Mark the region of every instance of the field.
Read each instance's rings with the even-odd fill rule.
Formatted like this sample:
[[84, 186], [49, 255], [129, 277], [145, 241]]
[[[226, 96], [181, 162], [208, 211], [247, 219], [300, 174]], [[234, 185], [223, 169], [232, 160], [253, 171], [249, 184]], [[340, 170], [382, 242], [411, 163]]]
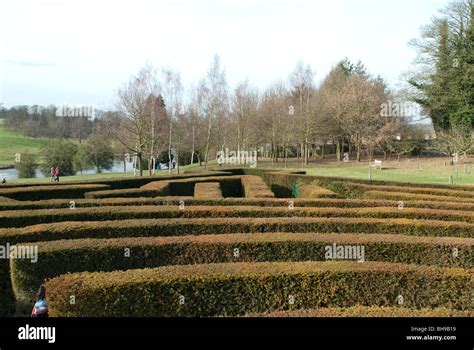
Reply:
[[3, 124], [3, 119], [0, 119], [0, 165], [10, 165], [14, 164], [15, 158], [15, 154], [18, 152], [23, 152], [28, 151], [33, 154], [38, 154], [41, 146], [47, 139], [31, 138], [18, 133], [13, 132], [6, 130]]
[[56, 184], [35, 182], [9, 183], [0, 187], [0, 246], [25, 254], [0, 261], [0, 312], [2, 316], [25, 316], [31, 309], [35, 291], [43, 283], [46, 287], [51, 316], [62, 317], [89, 316], [105, 317], [194, 316], [345, 317], [442, 316], [473, 316], [474, 262], [472, 251], [474, 240], [474, 186], [437, 183], [382, 181], [315, 175], [316, 169], [305, 174], [279, 170], [214, 167], [203, 171], [197, 168], [184, 169], [183, 173], [150, 177], [98, 177]]
[[[395, 159], [383, 160], [383, 158], [379, 158], [383, 163], [383, 170], [371, 170], [371, 178], [375, 180], [387, 180], [411, 182], [440, 183], [448, 184], [450, 174], [453, 178], [453, 184], [474, 184], [474, 167], [473, 160], [463, 161], [459, 164], [455, 165], [450, 165], [450, 159], [441, 157], [431, 158], [423, 157], [419, 158], [413, 157], [405, 157], [399, 162]], [[342, 163], [329, 159], [322, 161], [317, 161], [310, 163], [307, 167], [302, 167], [300, 163], [289, 162], [284, 170], [293, 171], [306, 171], [308, 175], [336, 176], [360, 179], [368, 179], [369, 175], [369, 168], [367, 160], [360, 163], [353, 161], [346, 163]], [[271, 164], [267, 161], [258, 163], [260, 165], [271, 168]], [[276, 163], [275, 168], [284, 168], [283, 163]]]

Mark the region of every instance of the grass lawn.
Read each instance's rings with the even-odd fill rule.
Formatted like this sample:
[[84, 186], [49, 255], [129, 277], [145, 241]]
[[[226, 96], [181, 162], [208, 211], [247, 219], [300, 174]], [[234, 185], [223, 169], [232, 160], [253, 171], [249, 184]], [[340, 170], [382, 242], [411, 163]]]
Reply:
[[[474, 185], [474, 164], [467, 164], [467, 174], [464, 173], [465, 169], [463, 164], [451, 166], [445, 158], [424, 159], [408, 158], [398, 163], [398, 161], [383, 161], [383, 170], [379, 170], [371, 169], [371, 178], [374, 180], [389, 180], [411, 182], [438, 183], [449, 183], [449, 176], [452, 175], [454, 184]], [[328, 162], [330, 163], [313, 164], [306, 167], [295, 167], [293, 163], [287, 170], [300, 171], [306, 171], [308, 175], [332, 176], [353, 178], [360, 179], [369, 179], [369, 167], [367, 162], [359, 163], [354, 162], [346, 163]]]
[[15, 154], [18, 152], [23, 152], [28, 151], [33, 154], [38, 154], [41, 146], [44, 142], [47, 142], [47, 139], [37, 138], [30, 138], [17, 133], [6, 130], [3, 124], [4, 120], [0, 118], [0, 165], [13, 165], [15, 161]]

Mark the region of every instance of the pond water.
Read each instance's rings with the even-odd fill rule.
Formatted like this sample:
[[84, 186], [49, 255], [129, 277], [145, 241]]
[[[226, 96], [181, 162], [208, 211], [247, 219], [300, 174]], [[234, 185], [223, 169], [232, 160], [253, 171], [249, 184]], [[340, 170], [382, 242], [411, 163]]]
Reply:
[[[6, 178], [7, 182], [9, 180], [18, 179], [18, 172], [14, 167], [9, 169], [0, 169], [0, 179]], [[115, 161], [111, 170], [103, 170], [103, 173], [116, 172], [124, 172], [124, 163], [121, 161]], [[128, 163], [127, 161], [126, 166], [126, 172], [133, 171], [133, 162]], [[93, 169], [82, 171], [82, 174], [95, 174], [97, 170]], [[38, 168], [36, 171], [36, 177], [38, 178], [45, 177], [41, 171]], [[80, 176], [81, 172], [78, 172], [76, 174]], [[49, 179], [49, 174], [47, 176]]]

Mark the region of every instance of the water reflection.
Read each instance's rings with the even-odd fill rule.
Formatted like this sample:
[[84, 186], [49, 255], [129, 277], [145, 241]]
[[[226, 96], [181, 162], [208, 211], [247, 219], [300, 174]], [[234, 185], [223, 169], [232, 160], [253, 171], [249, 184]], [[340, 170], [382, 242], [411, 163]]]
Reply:
[[[14, 168], [9, 169], [0, 169], [0, 179], [4, 178], [8, 181], [9, 180], [18, 179], [18, 171]], [[121, 161], [116, 161], [113, 166], [111, 170], [103, 170], [103, 173], [116, 172], [124, 172], [124, 163]], [[85, 174], [96, 174], [96, 169], [91, 169], [81, 172], [77, 172], [76, 175]], [[133, 171], [133, 163], [128, 163], [127, 161], [126, 166], [126, 171], [128, 172]], [[41, 171], [38, 168], [36, 171], [36, 177], [39, 178], [45, 177]], [[47, 174], [48, 179], [50, 174]]]

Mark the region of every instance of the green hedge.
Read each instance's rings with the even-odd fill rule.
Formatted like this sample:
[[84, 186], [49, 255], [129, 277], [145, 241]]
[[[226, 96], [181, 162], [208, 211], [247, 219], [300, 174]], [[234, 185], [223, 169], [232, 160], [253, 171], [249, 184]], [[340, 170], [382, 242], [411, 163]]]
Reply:
[[474, 198], [452, 197], [437, 195], [419, 194], [400, 192], [389, 192], [373, 190], [374, 191], [368, 191], [363, 194], [363, 199], [376, 199], [399, 200], [413, 200], [436, 201], [446, 201], [453, 202], [470, 203], [474, 203]]
[[207, 234], [272, 232], [318, 232], [323, 233], [338, 232], [361, 233], [382, 233], [401, 234], [418, 236], [461, 237], [474, 237], [474, 224], [462, 222], [448, 222], [431, 220], [354, 218], [282, 218], [216, 218], [204, 219], [200, 218], [158, 219], [148, 219], [90, 222], [65, 222], [37, 225], [20, 228], [6, 228], [0, 229], [0, 244], [26, 242], [33, 242], [66, 239], [89, 238], [100, 238], [152, 236], [180, 236], [190, 234], [198, 235]]
[[[470, 268], [474, 266], [473, 256], [471, 252], [474, 239], [414, 237], [398, 235], [329, 234], [265, 233], [252, 235], [238, 234], [174, 237], [123, 238], [113, 239], [86, 239], [55, 241], [35, 243], [39, 252], [39, 261], [33, 264], [28, 260], [11, 260], [11, 274], [16, 298], [30, 306], [35, 289], [46, 279], [71, 272], [81, 272], [108, 271], [171, 265], [228, 262], [325, 260], [325, 247], [334, 243], [338, 245], [363, 245], [365, 252], [365, 261], [380, 261]], [[458, 249], [457, 257], [453, 257], [453, 247]], [[235, 248], [239, 249], [238, 257], [234, 256]], [[129, 256], [125, 256], [126, 248], [129, 248]]]
[[[472, 275], [463, 269], [429, 267], [376, 262], [357, 263], [351, 262], [266, 262], [262, 263], [239, 263], [169, 266], [159, 268], [96, 273], [82, 273], [62, 275], [50, 280], [46, 284], [48, 295], [50, 315], [54, 317], [124, 317], [137, 316], [141, 317], [164, 316], [232, 316], [255, 312], [265, 312], [289, 309], [313, 308], [333, 306], [344, 307], [359, 305], [376, 306], [396, 306], [401, 294], [404, 306], [410, 308], [443, 307], [462, 310], [472, 308], [471, 293], [473, 286]], [[75, 305], [70, 304], [71, 296], [75, 296]], [[180, 296], [184, 296], [184, 303], [180, 304]]]
[[150, 176], [145, 176], [113, 178], [106, 178], [104, 173], [104, 178], [99, 179], [77, 180], [63, 180], [59, 183], [53, 183], [49, 182], [49, 178], [44, 180], [48, 182], [28, 182], [14, 183], [0, 184], [0, 189], [5, 188], [39, 187], [62, 186], [92, 184], [97, 184], [108, 185], [113, 190], [117, 189], [138, 188], [153, 181], [161, 180], [184, 179], [194, 177], [225, 176], [233, 174], [231, 172], [219, 171], [202, 171], [191, 174], [186, 173], [182, 174], [169, 174]]
[[353, 184], [359, 184], [375, 186], [381, 185], [384, 186], [397, 186], [423, 188], [440, 189], [444, 189], [460, 191], [474, 191], [474, 186], [462, 185], [448, 185], [433, 183], [419, 183], [390, 181], [366, 180], [345, 178], [339, 177], [315, 176], [291, 174], [279, 172], [264, 171], [260, 173], [264, 180], [270, 187], [277, 197], [292, 197], [292, 188], [296, 183], [317, 185], [328, 189], [339, 194], [339, 196], [347, 198], [360, 198], [364, 191]]
[[[201, 218], [247, 217], [252, 218], [281, 217], [336, 217], [359, 218], [399, 218], [429, 220], [456, 221], [474, 223], [474, 212], [415, 208], [406, 208], [402, 209], [381, 207], [373, 208], [324, 208], [298, 207], [291, 210], [287, 207], [230, 206], [188, 206], [182, 210], [178, 205], [170, 206], [143, 206], [121, 206], [78, 208], [73, 210], [68, 208], [24, 211], [5, 211], [0, 218], [0, 228], [20, 227], [41, 224], [55, 223], [69, 221], [97, 221], [143, 219]], [[211, 190], [206, 190], [208, 196]]]
[[242, 188], [245, 197], [250, 198], [271, 198], [275, 197], [274, 193], [270, 191], [270, 190], [261, 177], [257, 176], [249, 175], [245, 175], [241, 177]]
[[[214, 200], [197, 199], [189, 196], [170, 197], [148, 198], [115, 198], [93, 199], [79, 199], [75, 200], [76, 208], [85, 208], [107, 206], [116, 206], [161, 205], [179, 205], [181, 200], [185, 201], [186, 206], [205, 205], [236, 206], [288, 207], [290, 201], [294, 202], [295, 208], [302, 207], [350, 208], [365, 207], [398, 207], [398, 201], [392, 200], [366, 199], [362, 200], [356, 199], [314, 199], [296, 198], [292, 199], [274, 198], [259, 199], [257, 198], [224, 198], [218, 201]], [[17, 210], [44, 209], [54, 209], [69, 208], [69, 200], [54, 199], [56, 200], [30, 201], [0, 203], [0, 210], [4, 211]], [[474, 211], [474, 203], [446, 202], [447, 201], [440, 202], [408, 200], [404, 202], [404, 208], [419, 208], [449, 210]]]
[[68, 185], [40, 187], [4, 188], [0, 189], [0, 196], [1, 196], [21, 201], [31, 201], [49, 199], [65, 198], [69, 199], [84, 198], [84, 194], [88, 192], [102, 190], [110, 189], [109, 185], [92, 184], [88, 185]]
[[157, 219], [147, 219], [112, 221], [86, 222], [63, 222], [30, 226], [22, 228], [0, 228], [0, 244], [8, 243], [15, 244], [21, 242], [33, 242], [65, 239], [88, 238], [100, 238], [154, 236], [175, 236], [191, 234], [197, 235], [205, 234], [242, 233], [275, 232], [318, 232], [322, 233], [337, 232], [364, 233], [385, 233], [421, 236], [458, 237], [474, 237], [474, 224], [462, 222], [448, 222], [432, 220], [356, 218], [298, 218], [280, 217], [276, 218], [213, 218], [205, 219], [201, 218]]
[[195, 177], [168, 181], [168, 186], [156, 188], [156, 185], [149, 184], [138, 189], [127, 189], [108, 191], [103, 191], [91, 192], [87, 194], [86, 198], [92, 199], [95, 198], [107, 198], [130, 197], [154, 197], [162, 195], [181, 196], [194, 196], [194, 187], [196, 183], [207, 182], [219, 182], [224, 197], [242, 197], [242, 192], [240, 178], [239, 176], [216, 176], [214, 177]]
[[443, 308], [428, 308], [418, 309], [398, 307], [383, 307], [373, 306], [369, 307], [363, 306], [353, 306], [355, 307], [343, 308], [330, 308], [308, 309], [294, 310], [278, 311], [267, 313], [250, 314], [245, 317], [321, 317], [325, 318], [338, 317], [402, 317], [411, 318], [415, 317], [419, 318], [434, 317], [474, 317], [474, 310], [455, 310]]

